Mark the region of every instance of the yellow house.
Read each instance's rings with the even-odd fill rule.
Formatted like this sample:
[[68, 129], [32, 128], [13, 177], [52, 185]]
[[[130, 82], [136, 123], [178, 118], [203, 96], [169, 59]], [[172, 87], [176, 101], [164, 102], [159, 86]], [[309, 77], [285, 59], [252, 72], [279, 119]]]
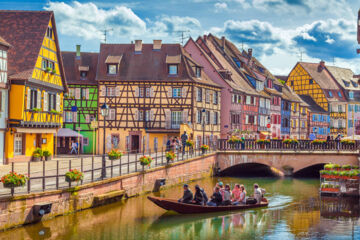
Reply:
[[[114, 148], [135, 152], [159, 150], [164, 147], [169, 137], [179, 137], [185, 129], [190, 138], [198, 144], [214, 142], [220, 133], [220, 93], [221, 87], [213, 82], [203, 71], [201, 66], [195, 62], [180, 44], [162, 44], [161, 40], [154, 40], [154, 44], [142, 44], [142, 40], [138, 40], [133, 44], [101, 44], [98, 63], [97, 78], [99, 86], [99, 108], [105, 103], [109, 106], [109, 115], [105, 120], [105, 146], [106, 152]], [[104, 119], [99, 113], [99, 152], [103, 153], [104, 135], [103, 131], [104, 125]], [[205, 121], [205, 126], [201, 125]]]
[[66, 83], [64, 74], [53, 12], [45, 11], [0, 11], [0, 35], [13, 46], [8, 53], [8, 76], [10, 84], [9, 95], [9, 114], [7, 130], [5, 138], [5, 157], [8, 162], [31, 160], [34, 150], [39, 147], [44, 150], [47, 150], [54, 154], [55, 138], [54, 136], [62, 124], [63, 94], [66, 90]]

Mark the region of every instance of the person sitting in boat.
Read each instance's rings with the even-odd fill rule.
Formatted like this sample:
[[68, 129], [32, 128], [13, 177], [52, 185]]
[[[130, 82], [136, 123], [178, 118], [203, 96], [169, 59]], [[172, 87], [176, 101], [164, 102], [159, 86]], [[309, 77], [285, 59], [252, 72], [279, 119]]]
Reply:
[[254, 197], [259, 205], [259, 203], [261, 203], [262, 198], [262, 194], [261, 189], [260, 189], [258, 184], [256, 182], [254, 185]]
[[219, 187], [220, 190], [219, 190], [221, 194], [223, 199], [224, 199], [224, 197], [225, 189], [223, 184], [221, 181], [218, 183]]
[[243, 204], [246, 204], [246, 191], [244, 185], [240, 185], [240, 190], [241, 190], [239, 202]]
[[204, 206], [208, 201], [208, 197], [206, 193], [203, 188], [200, 188], [201, 193], [202, 192], [204, 199]]
[[222, 205], [228, 206], [226, 205], [231, 205], [231, 192], [230, 187], [227, 183], [225, 186], [225, 187], [223, 199]]
[[204, 205], [204, 196], [199, 185], [196, 185], [195, 187], [195, 191], [194, 200], [192, 202], [193, 204], [200, 205]]
[[235, 204], [235, 205], [239, 203], [240, 199], [241, 190], [240, 189], [240, 184], [235, 184], [235, 186], [233, 190], [232, 191], [232, 199], [231, 199], [233, 204]]
[[212, 196], [211, 195], [211, 200], [208, 202], [207, 203], [208, 206], [217, 206], [221, 205], [222, 201], [222, 196], [220, 192], [220, 189], [217, 185], [214, 190], [214, 192]]
[[178, 200], [178, 202], [185, 203], [191, 203], [193, 199], [193, 194], [186, 183], [183, 187], [184, 191], [183, 197]]

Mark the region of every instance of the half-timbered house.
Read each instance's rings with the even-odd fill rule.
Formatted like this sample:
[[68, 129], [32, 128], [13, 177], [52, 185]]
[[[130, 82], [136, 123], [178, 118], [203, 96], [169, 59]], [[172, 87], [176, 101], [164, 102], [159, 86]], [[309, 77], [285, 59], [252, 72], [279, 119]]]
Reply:
[[299, 95], [310, 95], [320, 107], [326, 111], [330, 112], [330, 134], [335, 137], [339, 134], [346, 135], [347, 109], [347, 102], [343, 91], [332, 77], [328, 70], [326, 69], [325, 62], [321, 61], [320, 63], [310, 63], [298, 62], [290, 73], [288, 77], [287, 85], [293, 89]]
[[5, 162], [5, 157], [4, 153], [5, 149], [5, 134], [7, 129], [8, 107], [8, 89], [9, 87], [7, 75], [7, 68], [8, 64], [7, 63], [8, 59], [7, 55], [8, 49], [9, 51], [10, 44], [8, 43], [0, 36], [0, 164], [4, 164]]
[[[80, 45], [77, 45], [77, 52], [62, 52], [65, 73], [69, 89], [64, 98], [64, 128], [68, 128], [74, 131], [79, 132], [82, 136], [79, 149], [84, 154], [96, 153], [97, 133], [97, 129], [91, 127], [91, 121], [97, 121], [98, 111], [98, 88], [96, 79], [97, 63], [99, 53], [80, 52]], [[59, 140], [59, 149], [62, 153], [66, 153], [69, 151], [71, 144], [71, 140], [76, 141], [79, 140], [75, 138], [64, 137]]]
[[38, 147], [48, 150], [54, 154], [54, 141], [56, 132], [62, 125], [62, 112], [63, 94], [66, 90], [66, 83], [64, 75], [55, 22], [54, 13], [49, 11], [14, 11], [0, 10], [0, 35], [13, 47], [9, 49], [7, 56], [8, 58], [8, 78], [10, 82], [9, 99], [9, 118], [8, 123], [9, 131], [6, 132], [5, 143], [5, 156], [8, 162], [20, 160], [30, 160], [34, 150]]
[[[134, 44], [101, 44], [98, 64], [97, 79], [99, 86], [99, 107], [105, 102], [109, 107], [109, 116], [105, 117], [105, 123], [106, 151], [114, 148], [125, 149], [132, 151], [139, 151], [158, 150], [165, 145], [167, 140], [170, 136], [179, 137], [182, 132], [186, 130], [191, 139], [195, 140], [196, 144], [215, 142], [220, 134], [220, 125], [221, 87], [212, 81], [203, 70], [203, 67], [199, 64], [184, 50], [180, 44], [162, 44], [161, 40], [154, 40], [153, 44], [142, 44], [142, 40], [136, 40]], [[99, 113], [99, 137], [103, 138], [104, 119]], [[103, 146], [100, 140], [100, 153]]]

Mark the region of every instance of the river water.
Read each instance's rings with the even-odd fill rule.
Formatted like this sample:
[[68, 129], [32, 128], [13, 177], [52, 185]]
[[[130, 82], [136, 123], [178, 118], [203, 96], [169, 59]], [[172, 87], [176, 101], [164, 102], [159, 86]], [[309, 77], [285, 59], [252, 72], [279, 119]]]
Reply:
[[[105, 206], [87, 210], [66, 216], [61, 216], [45, 222], [34, 224], [0, 233], [0, 239], [57, 239], [76, 240], [81, 239], [88, 240], [103, 239], [101, 240], [134, 239], [158, 240], [167, 239], [204, 239], [208, 240], [215, 239], [274, 239], [278, 240], [289, 239], [360, 239], [359, 200], [342, 200], [330, 198], [320, 198], [318, 193], [319, 179], [290, 179], [268, 178], [208, 178], [189, 184], [192, 189], [196, 183], [205, 188], [209, 196], [216, 181], [222, 181], [232, 186], [236, 183], [244, 184], [248, 192], [252, 192], [252, 184], [256, 182], [267, 191], [266, 197], [270, 200], [269, 207], [255, 210], [199, 215], [181, 215], [169, 212], [159, 208], [142, 196]], [[172, 198], [180, 198], [182, 191], [182, 186], [178, 185], [154, 195]]]

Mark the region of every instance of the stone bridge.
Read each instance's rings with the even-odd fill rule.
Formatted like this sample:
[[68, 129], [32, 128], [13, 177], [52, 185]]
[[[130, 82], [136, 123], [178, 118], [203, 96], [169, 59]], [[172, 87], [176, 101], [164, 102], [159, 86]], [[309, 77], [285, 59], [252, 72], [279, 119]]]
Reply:
[[240, 168], [249, 164], [258, 164], [267, 166], [271, 168], [271, 170], [281, 176], [295, 174], [300, 171], [307, 168], [321, 164], [334, 163], [341, 165], [347, 164], [354, 165], [359, 165], [359, 155], [358, 151], [303, 151], [299, 152], [289, 151], [243, 151], [219, 151], [217, 155], [217, 166], [220, 173], [231, 169], [232, 168]]

